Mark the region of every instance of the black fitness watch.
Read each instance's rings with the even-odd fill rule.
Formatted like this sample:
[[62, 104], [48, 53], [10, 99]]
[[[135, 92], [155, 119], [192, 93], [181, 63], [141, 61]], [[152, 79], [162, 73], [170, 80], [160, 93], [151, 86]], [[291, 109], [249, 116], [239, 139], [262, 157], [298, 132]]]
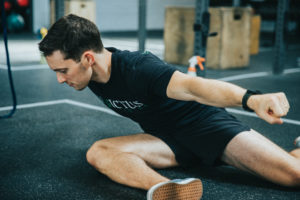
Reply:
[[247, 90], [242, 99], [242, 103], [243, 109], [250, 112], [254, 112], [254, 110], [248, 107], [247, 102], [250, 97], [250, 96], [258, 94], [262, 94], [262, 92], [257, 90], [255, 91]]

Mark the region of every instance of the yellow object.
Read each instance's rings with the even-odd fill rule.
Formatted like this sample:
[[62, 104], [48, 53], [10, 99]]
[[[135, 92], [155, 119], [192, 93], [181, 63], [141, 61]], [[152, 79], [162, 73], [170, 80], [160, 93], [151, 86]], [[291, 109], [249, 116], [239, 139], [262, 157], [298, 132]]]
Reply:
[[47, 34], [48, 32], [47, 28], [43, 27], [40, 29], [40, 33], [42, 36], [43, 39]]
[[[42, 37], [42, 39], [46, 36], [48, 32], [47, 28], [43, 27], [40, 29], [40, 33]], [[44, 56], [41, 54], [40, 61], [41, 64], [47, 64], [47, 62]]]

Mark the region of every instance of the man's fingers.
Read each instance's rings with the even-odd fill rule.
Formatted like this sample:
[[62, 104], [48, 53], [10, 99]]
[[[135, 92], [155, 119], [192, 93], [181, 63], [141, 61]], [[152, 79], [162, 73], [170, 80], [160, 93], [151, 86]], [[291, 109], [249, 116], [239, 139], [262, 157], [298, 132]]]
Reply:
[[277, 93], [261, 95], [257, 96], [260, 98], [257, 102], [258, 102], [258, 105], [255, 110], [258, 115], [259, 116], [266, 121], [271, 124], [282, 124], [283, 122], [282, 118], [280, 117], [286, 116], [289, 110], [290, 106], [285, 94], [281, 92], [282, 93]]
[[281, 118], [277, 118], [275, 119], [273, 124], [283, 124], [283, 120]]
[[290, 108], [290, 106], [285, 94], [281, 92], [282, 93], [277, 93], [277, 95], [279, 99], [279, 101], [281, 105], [281, 107], [285, 115], [287, 114]]
[[268, 107], [268, 112], [269, 114], [271, 110], [272, 116], [277, 117], [281, 117], [286, 115], [287, 113], [282, 104], [280, 100], [275, 97], [277, 96], [275, 96], [270, 100], [269, 109]]
[[267, 111], [269, 112], [265, 112], [260, 115], [260, 117], [266, 121], [271, 124], [282, 124], [283, 122], [281, 118], [276, 116], [275, 117], [272, 110]]
[[268, 114], [270, 121], [271, 124], [282, 124], [283, 122], [283, 121], [280, 117], [284, 116], [282, 115], [283, 116], [278, 116], [274, 115], [273, 111], [271, 109], [270, 111], [269, 109]]
[[290, 108], [290, 106], [285, 94], [281, 92], [279, 93], [277, 93], [268, 95], [269, 97], [268, 103], [267, 104], [269, 108], [269, 109], [273, 111], [273, 115], [277, 117], [281, 117], [287, 115], [288, 112]]

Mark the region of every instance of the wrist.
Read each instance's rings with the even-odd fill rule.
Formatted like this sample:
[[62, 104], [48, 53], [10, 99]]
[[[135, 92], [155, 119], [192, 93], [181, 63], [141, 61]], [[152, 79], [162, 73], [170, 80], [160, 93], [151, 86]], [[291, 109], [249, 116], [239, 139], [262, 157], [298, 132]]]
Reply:
[[259, 94], [263, 94], [259, 91], [255, 91], [247, 90], [242, 99], [242, 103], [243, 109], [247, 111], [254, 112], [256, 103], [255, 98], [256, 100], [255, 96]]
[[258, 101], [257, 100], [257, 96], [259, 95], [251, 95], [248, 100], [247, 102], [247, 106], [254, 112], [255, 111], [257, 106], [256, 106]]

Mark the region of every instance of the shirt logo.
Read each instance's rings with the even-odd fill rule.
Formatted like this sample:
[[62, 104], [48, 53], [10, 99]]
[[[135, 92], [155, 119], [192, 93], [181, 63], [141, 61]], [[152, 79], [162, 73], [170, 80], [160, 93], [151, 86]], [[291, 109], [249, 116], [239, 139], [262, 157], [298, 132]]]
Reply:
[[132, 110], [136, 110], [136, 109], [140, 110], [145, 107], [147, 107], [144, 104], [137, 101], [124, 101], [118, 100], [104, 99], [103, 101], [109, 108], [121, 110], [121, 109]]

